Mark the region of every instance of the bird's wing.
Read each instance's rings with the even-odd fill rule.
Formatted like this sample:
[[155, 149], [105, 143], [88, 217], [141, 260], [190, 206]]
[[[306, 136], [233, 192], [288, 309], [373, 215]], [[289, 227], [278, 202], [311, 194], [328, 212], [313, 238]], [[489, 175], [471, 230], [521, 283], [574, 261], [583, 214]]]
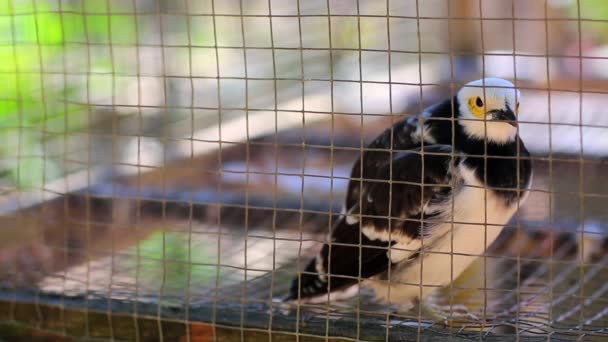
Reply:
[[450, 199], [453, 177], [453, 166], [458, 156], [452, 156], [452, 148], [447, 145], [431, 145], [396, 154], [393, 158], [392, 162], [379, 168], [373, 177], [359, 181], [361, 190], [360, 198], [352, 207], [347, 209], [346, 222], [362, 227], [363, 231], [368, 237], [382, 240], [399, 242], [404, 239], [419, 239], [423, 234], [427, 238], [432, 232], [428, 229], [433, 225], [426, 224], [439, 214], [442, 208], [441, 204]]
[[396, 123], [393, 127], [387, 129], [372, 142], [366, 148], [362, 153], [360, 158], [356, 161], [352, 168], [345, 204], [345, 209], [352, 208], [359, 200], [361, 183], [352, 180], [363, 178], [373, 178], [379, 168], [389, 163], [392, 158], [393, 151], [410, 149], [419, 147], [419, 142], [416, 138], [415, 135], [419, 122], [418, 117], [412, 117]]
[[[445, 99], [445, 100], [428, 107], [419, 115], [402, 120], [386, 130], [370, 143], [353, 166], [350, 179], [374, 178], [378, 169], [390, 163], [396, 152], [418, 148], [423, 145], [444, 144], [452, 144], [452, 129], [453, 121], [447, 120], [453, 117], [455, 99]], [[350, 181], [345, 203], [345, 209], [352, 208], [359, 200], [361, 182]]]
[[300, 278], [294, 280], [288, 299], [306, 298], [321, 295], [356, 284], [360, 278], [368, 278], [386, 271], [392, 263], [398, 262], [416, 253], [400, 253], [400, 259], [388, 258], [388, 248], [394, 245], [404, 246], [413, 241], [419, 241], [423, 234], [427, 238], [432, 232], [432, 219], [440, 214], [441, 204], [450, 198], [453, 160], [450, 145], [430, 145], [407, 152], [397, 154], [387, 163], [377, 168], [373, 178], [353, 181], [361, 182], [361, 202], [348, 209], [348, 214], [339, 218], [330, 235], [330, 241], [324, 245], [318, 256], [310, 262]]

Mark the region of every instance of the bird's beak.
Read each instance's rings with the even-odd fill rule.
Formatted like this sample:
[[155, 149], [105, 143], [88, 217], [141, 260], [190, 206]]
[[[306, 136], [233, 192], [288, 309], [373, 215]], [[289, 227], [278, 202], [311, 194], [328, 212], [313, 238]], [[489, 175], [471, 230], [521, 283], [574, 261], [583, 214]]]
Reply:
[[511, 109], [507, 108], [506, 110], [495, 110], [488, 112], [492, 115], [492, 120], [499, 121], [504, 121], [509, 124], [515, 127], [517, 127], [517, 119], [515, 115]]

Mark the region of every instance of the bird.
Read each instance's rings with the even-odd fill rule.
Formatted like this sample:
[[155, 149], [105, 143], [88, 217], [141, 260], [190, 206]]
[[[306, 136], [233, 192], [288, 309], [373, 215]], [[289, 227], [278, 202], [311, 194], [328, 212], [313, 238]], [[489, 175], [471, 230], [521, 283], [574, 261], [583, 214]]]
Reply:
[[489, 77], [464, 84], [456, 94], [423, 110], [419, 115], [403, 119], [387, 129], [368, 145], [352, 168], [343, 209], [329, 233], [320, 251], [293, 280], [283, 302], [316, 303], [347, 298], [362, 286], [371, 288], [378, 299], [402, 312], [421, 305], [435, 289], [449, 285], [493, 242], [529, 194], [532, 178], [532, 165], [529, 153], [519, 136], [518, 116], [521, 93], [510, 81]]

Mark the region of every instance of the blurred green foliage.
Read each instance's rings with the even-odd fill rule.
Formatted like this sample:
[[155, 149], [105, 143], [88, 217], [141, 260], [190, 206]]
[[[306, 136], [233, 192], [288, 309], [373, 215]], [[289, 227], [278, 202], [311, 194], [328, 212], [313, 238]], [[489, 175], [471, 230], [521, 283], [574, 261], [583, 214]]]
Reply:
[[[585, 19], [608, 20], [608, 3], [604, 0], [579, 0], [578, 4], [580, 4], [580, 12], [581, 18]], [[578, 11], [577, 7], [577, 1], [574, 1], [573, 8], [572, 10], [576, 16]]]
[[[579, 5], [580, 7], [580, 18], [583, 19], [591, 19], [591, 21], [582, 22], [582, 29], [584, 34], [590, 34], [600, 43], [604, 44], [608, 43], [608, 1], [604, 0], [580, 0], [576, 1], [572, 1], [572, 5], [569, 10], [571, 18], [579, 18]], [[578, 31], [578, 23], [575, 23], [576, 27], [573, 29]]]
[[[88, 109], [86, 105], [67, 100], [78, 92], [90, 91], [94, 84], [87, 90], [70, 78], [61, 79], [67, 71], [62, 67], [66, 55], [86, 61], [88, 44], [136, 44], [136, 24], [134, 15], [108, 14], [107, 1], [85, 1], [86, 9], [63, 1], [63, 8], [45, 1], [19, 0], [0, 0], [0, 79], [3, 89], [0, 99], [0, 138], [4, 143], [0, 145], [1, 172], [20, 188], [40, 187], [47, 180], [61, 176], [60, 161], [43, 158], [48, 154], [43, 145], [47, 137], [68, 132], [86, 125]], [[82, 63], [84, 69], [77, 72], [86, 75], [92, 69], [110, 65], [114, 62], [97, 58], [89, 65]]]
[[209, 251], [204, 248], [195, 248], [189, 244], [188, 236], [184, 233], [166, 232], [156, 232], [138, 245], [139, 253], [139, 259], [136, 266], [139, 275], [138, 280], [153, 287], [162, 287], [169, 292], [175, 291], [181, 293], [193, 284], [199, 286], [215, 280], [216, 269], [214, 265], [215, 256], [210, 255]]

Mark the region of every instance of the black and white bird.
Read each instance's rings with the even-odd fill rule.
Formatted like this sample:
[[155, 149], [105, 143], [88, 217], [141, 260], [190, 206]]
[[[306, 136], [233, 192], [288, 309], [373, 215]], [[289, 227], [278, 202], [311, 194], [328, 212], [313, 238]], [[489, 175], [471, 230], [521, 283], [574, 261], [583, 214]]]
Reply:
[[318, 302], [340, 298], [358, 285], [371, 287], [380, 299], [406, 310], [423, 300], [436, 288], [450, 284], [493, 242], [524, 200], [529, 190], [532, 174], [530, 156], [518, 134], [517, 114], [519, 109], [520, 93], [511, 82], [496, 78], [486, 78], [466, 84], [454, 97], [430, 107], [418, 116], [401, 121], [385, 131], [371, 143], [353, 167], [343, 213], [337, 220], [321, 251], [293, 281], [287, 301]]

